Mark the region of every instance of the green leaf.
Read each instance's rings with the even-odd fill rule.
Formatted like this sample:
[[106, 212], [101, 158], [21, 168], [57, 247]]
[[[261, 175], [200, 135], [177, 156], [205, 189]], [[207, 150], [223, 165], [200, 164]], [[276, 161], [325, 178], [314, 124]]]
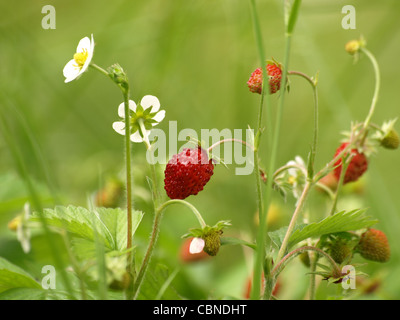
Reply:
[[294, 0], [294, 2], [290, 10], [290, 13], [287, 25], [287, 33], [290, 34], [293, 32], [295, 24], [297, 20], [298, 15], [301, 3], [301, 0]]
[[[162, 289], [162, 297], [159, 299], [174, 300], [181, 300], [182, 298], [175, 290], [169, 280], [171, 276], [175, 277], [176, 275], [170, 273], [170, 271], [168, 267], [162, 264], [156, 264], [154, 268], [147, 271], [146, 278], [141, 287], [138, 299], [141, 300], [145, 300], [154, 299], [160, 292], [161, 287]], [[168, 284], [163, 288], [163, 284]]]
[[[68, 231], [74, 236], [88, 240], [95, 241], [94, 226], [98, 234], [99, 240], [101, 240], [108, 249], [113, 250], [122, 250], [126, 248], [127, 238], [127, 224], [126, 211], [119, 208], [97, 208], [92, 211], [82, 207], [68, 206], [69, 207], [58, 206], [54, 209], [45, 209], [43, 213], [46, 223], [51, 226]], [[132, 211], [132, 229], [134, 234], [144, 214], [139, 211]], [[38, 213], [34, 213], [31, 219], [33, 221], [39, 221], [39, 217]]]
[[[356, 209], [348, 212], [344, 211], [339, 212], [332, 216], [327, 217], [319, 222], [308, 224], [303, 224], [296, 226], [292, 234], [289, 239], [288, 249], [294, 245], [306, 239], [318, 237], [326, 234], [357, 230], [370, 227], [379, 221], [364, 215], [366, 209]], [[278, 230], [268, 233], [273, 242], [280, 248], [284, 237], [286, 233], [287, 227], [285, 227]]]
[[22, 269], [3, 258], [0, 257], [0, 293], [8, 290], [14, 288], [41, 288], [38, 282], [26, 272]]
[[[98, 208], [97, 211], [100, 217], [104, 224], [111, 234], [112, 238], [114, 239], [115, 247], [111, 249], [121, 251], [126, 249], [127, 239], [127, 220], [126, 211], [119, 208], [111, 209], [113, 208]], [[139, 211], [132, 211], [132, 234], [135, 234], [136, 230], [140, 223], [143, 216], [143, 213]]]
[[256, 249], [256, 245], [252, 243], [248, 242], [244, 240], [232, 237], [221, 237], [221, 245], [242, 245], [247, 246], [253, 249]]

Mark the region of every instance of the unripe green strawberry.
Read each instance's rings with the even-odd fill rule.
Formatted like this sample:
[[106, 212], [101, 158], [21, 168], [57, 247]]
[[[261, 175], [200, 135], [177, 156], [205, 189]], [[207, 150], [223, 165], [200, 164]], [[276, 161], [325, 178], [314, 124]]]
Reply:
[[299, 256], [300, 260], [303, 264], [305, 266], [308, 268], [310, 267], [311, 263], [309, 255], [310, 254], [306, 251], [302, 253]]
[[203, 250], [205, 252], [209, 255], [211, 256], [215, 256], [218, 252], [221, 245], [220, 237], [222, 233], [222, 230], [212, 230], [203, 236], [203, 241], [204, 239], [205, 243]]
[[387, 262], [390, 258], [390, 248], [387, 237], [386, 237], [385, 233], [379, 230], [375, 229], [370, 229], [363, 233], [361, 237], [358, 245], [356, 249], [359, 254], [363, 257], [368, 260], [380, 262]]
[[383, 138], [380, 143], [381, 143], [381, 146], [388, 149], [396, 149], [399, 147], [400, 143], [400, 139], [398, 134], [396, 130], [392, 129], [383, 137]]
[[340, 238], [334, 239], [336, 240], [331, 241], [328, 247], [328, 252], [332, 258], [336, 263], [341, 264], [348, 259], [350, 259], [352, 255], [353, 251], [353, 247], [350, 246], [348, 241], [345, 241], [347, 240]]

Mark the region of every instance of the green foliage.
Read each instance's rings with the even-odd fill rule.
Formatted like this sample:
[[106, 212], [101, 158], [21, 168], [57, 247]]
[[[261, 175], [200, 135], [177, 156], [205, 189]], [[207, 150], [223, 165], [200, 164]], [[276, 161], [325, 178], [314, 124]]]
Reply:
[[[315, 238], [327, 234], [334, 233], [357, 230], [370, 227], [378, 222], [377, 220], [364, 215], [366, 209], [355, 209], [357, 210], [345, 211], [341, 211], [318, 222], [307, 224], [301, 224], [296, 226], [289, 240], [288, 249], [298, 243], [309, 238]], [[270, 238], [278, 248], [280, 248], [287, 230], [287, 226], [269, 233]]]
[[[91, 210], [81, 207], [70, 206], [66, 207], [58, 206], [54, 209], [45, 209], [43, 212], [44, 217], [47, 224], [56, 228], [66, 230], [74, 236], [93, 242], [95, 241], [95, 235], [94, 230], [96, 230], [99, 238], [108, 250], [122, 250], [126, 249], [127, 235], [126, 211], [119, 208], [98, 208]], [[132, 218], [133, 233], [135, 232], [144, 214], [139, 211], [132, 211]], [[40, 218], [38, 213], [34, 213], [30, 221], [40, 222]]]
[[17, 266], [11, 263], [5, 259], [0, 257], [0, 293], [12, 288], [41, 288], [41, 286], [26, 272]]

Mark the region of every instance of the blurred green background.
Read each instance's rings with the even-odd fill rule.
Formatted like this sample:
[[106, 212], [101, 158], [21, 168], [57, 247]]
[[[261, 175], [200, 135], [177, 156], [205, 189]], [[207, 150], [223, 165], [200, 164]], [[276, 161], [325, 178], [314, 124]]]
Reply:
[[[118, 120], [117, 107], [122, 101], [122, 94], [108, 79], [91, 69], [78, 80], [65, 84], [62, 72], [64, 65], [72, 58], [79, 40], [93, 33], [96, 45], [93, 61], [105, 68], [117, 62], [127, 71], [131, 83], [133, 100], [138, 101], [146, 94], [158, 96], [167, 118], [158, 127], [168, 132], [168, 121], [177, 121], [179, 130], [191, 127], [200, 134], [200, 128], [243, 129], [256, 125], [259, 96], [249, 92], [246, 83], [251, 73], [259, 64], [248, 0], [226, 0], [68, 1], [34, 1], [22, 0], [17, 3], [2, 1], [0, 5], [0, 109], [12, 134], [12, 141], [22, 155], [29, 174], [41, 186], [40, 191], [48, 206], [53, 206], [51, 189], [57, 193], [62, 204], [87, 205], [87, 197], [103, 185], [107, 177], [121, 175], [124, 167], [123, 139], [111, 129], [112, 122]], [[320, 130], [316, 163], [318, 169], [331, 159], [342, 137], [340, 132], [349, 129], [351, 121], [363, 121], [369, 109], [374, 83], [372, 67], [364, 56], [356, 65], [344, 50], [344, 43], [363, 34], [381, 66], [382, 84], [378, 105], [372, 122], [379, 123], [399, 116], [399, 104], [400, 4], [398, 0], [372, 1], [310, 1], [303, 1], [293, 41], [289, 68], [313, 75], [319, 71]], [[371, 298], [400, 298], [400, 251], [399, 247], [400, 205], [400, 151], [380, 150], [379, 154], [371, 156], [368, 172], [359, 185], [359, 194], [345, 196], [342, 206], [369, 207], [368, 213], [380, 220], [378, 227], [387, 233], [392, 249], [392, 261], [383, 265], [371, 263], [363, 267], [363, 271], [382, 276], [385, 285]], [[209, 225], [223, 219], [232, 221], [233, 227], [226, 231], [227, 235], [254, 240], [256, 201], [254, 176], [234, 176], [234, 164], [227, 169], [218, 165], [210, 182], [198, 196], [188, 198], [202, 213]], [[211, 261], [182, 268], [173, 284], [189, 298], [242, 296], [247, 278], [251, 273], [251, 253], [238, 247], [224, 247], [218, 256]], [[7, 224], [28, 199], [25, 187], [16, 174], [15, 161], [5, 140], [0, 136], [0, 255], [17, 264], [33, 267], [40, 250], [24, 256]], [[312, 93], [308, 84], [298, 78], [291, 78], [291, 92], [286, 99], [277, 163], [279, 167], [298, 155], [306, 159], [312, 136]], [[156, 257], [172, 270], [179, 265], [178, 253], [182, 234], [198, 224], [185, 208], [169, 209], [164, 217]], [[282, 1], [257, 1], [266, 55], [279, 61], [283, 59], [283, 28]], [[152, 216], [147, 193], [145, 153], [143, 145], [133, 144], [133, 150], [136, 208], [147, 212], [137, 234], [138, 242], [144, 245], [150, 230]], [[301, 298], [307, 287], [307, 270], [294, 267], [285, 271], [282, 297]], [[271, 228], [287, 224], [294, 204], [292, 196], [285, 203], [276, 193], [275, 201], [280, 207], [277, 220]], [[342, 7], [352, 3], [356, 9], [356, 30], [345, 30], [341, 27]], [[41, 25], [43, 5], [52, 4], [56, 10], [56, 30], [44, 30]], [[309, 204], [322, 210], [328, 199], [315, 192]], [[264, 167], [269, 155], [265, 147], [261, 154]], [[322, 217], [324, 212], [311, 212], [314, 218]], [[275, 94], [271, 99], [274, 108], [279, 98]], [[320, 294], [330, 290], [323, 284]]]

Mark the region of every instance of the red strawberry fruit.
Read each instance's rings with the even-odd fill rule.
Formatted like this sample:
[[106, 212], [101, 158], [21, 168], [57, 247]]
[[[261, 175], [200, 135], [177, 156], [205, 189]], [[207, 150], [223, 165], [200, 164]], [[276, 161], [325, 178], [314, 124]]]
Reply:
[[[280, 88], [282, 73], [281, 67], [278, 64], [272, 63], [267, 64], [266, 68], [268, 75], [269, 79], [270, 93], [272, 94], [277, 92]], [[251, 92], [257, 93], [261, 94], [262, 90], [262, 85], [263, 79], [262, 68], [257, 68], [251, 75], [250, 79], [248, 80], [247, 84]]]
[[365, 259], [380, 262], [387, 262], [390, 258], [390, 248], [387, 237], [386, 237], [385, 233], [379, 230], [375, 229], [370, 229], [363, 233], [361, 237], [358, 245], [356, 249]]
[[203, 189], [213, 174], [214, 166], [211, 159], [209, 159], [206, 151], [200, 147], [196, 148], [187, 148], [178, 154], [174, 155], [167, 165], [165, 171], [164, 187], [170, 199], [184, 199], [191, 195], [195, 195]]
[[[357, 149], [351, 149], [351, 153], [353, 156], [349, 164], [345, 174], [343, 183], [345, 184], [349, 182], [353, 182], [359, 179], [364, 173], [368, 167], [368, 162], [366, 157], [363, 153], [359, 153]], [[335, 163], [336, 169], [335, 167], [334, 174], [338, 181], [341, 175], [342, 167], [342, 159], [340, 159]], [[349, 143], [342, 143], [340, 147], [336, 150], [335, 157], [347, 147]]]

